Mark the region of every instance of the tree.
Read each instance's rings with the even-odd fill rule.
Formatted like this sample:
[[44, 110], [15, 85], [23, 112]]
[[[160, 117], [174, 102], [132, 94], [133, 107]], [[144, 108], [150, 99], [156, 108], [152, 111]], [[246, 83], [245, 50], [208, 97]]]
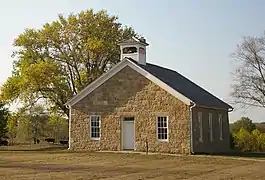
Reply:
[[236, 148], [240, 149], [240, 150], [249, 152], [252, 151], [254, 142], [253, 140], [253, 136], [248, 131], [242, 127], [241, 127], [239, 131], [236, 133], [234, 133], [235, 140], [235, 144]]
[[30, 109], [30, 111], [28, 115], [29, 121], [29, 128], [30, 132], [29, 132], [33, 140], [34, 144], [36, 144], [38, 139], [43, 136], [45, 129], [45, 125], [46, 125], [48, 121], [48, 117], [46, 113], [45, 115], [45, 111], [43, 107], [44, 106], [38, 105]]
[[252, 106], [265, 107], [265, 70], [265, 34], [260, 37], [244, 37], [242, 44], [238, 45], [238, 47], [235, 53], [232, 54], [238, 64], [237, 68], [233, 75], [234, 75], [234, 84], [232, 84], [233, 90], [231, 94], [234, 98], [234, 102], [241, 105], [246, 106]]
[[8, 134], [7, 132], [10, 142], [10, 144], [13, 144], [17, 134], [17, 118], [16, 114], [13, 114], [9, 116], [7, 122], [7, 128]]
[[265, 124], [263, 123], [255, 123], [256, 128], [260, 131], [258, 132], [265, 133]]
[[5, 104], [1, 103], [0, 104], [0, 139], [6, 137], [7, 129], [7, 121], [9, 113], [8, 109], [6, 107], [5, 109]]
[[68, 139], [67, 137], [69, 132], [68, 131], [68, 121], [64, 118], [63, 118], [58, 115], [54, 113], [52, 113], [49, 118], [49, 127], [48, 131], [49, 137], [53, 137], [55, 140], [62, 139]]
[[264, 133], [260, 133], [258, 129], [254, 129], [251, 133], [242, 127], [241, 127], [239, 131], [234, 133], [233, 132], [233, 136], [235, 147], [243, 151], [254, 152], [259, 152], [264, 150], [265, 146], [265, 135]]
[[30, 110], [22, 108], [20, 109], [19, 110], [17, 114], [19, 114], [18, 122], [18, 126], [17, 135], [19, 139], [19, 141], [32, 141], [33, 139], [34, 144], [36, 144], [38, 139], [44, 136], [46, 130], [46, 126], [48, 123], [48, 117], [47, 113], [42, 105], [36, 105], [32, 107], [31, 108]]
[[65, 105], [68, 99], [77, 93], [120, 60], [119, 55], [120, 52], [118, 42], [136, 35], [133, 29], [128, 27], [124, 27], [117, 21], [119, 17], [108, 15], [106, 11], [101, 11], [94, 13], [92, 9], [75, 14], [71, 14], [67, 17], [59, 16], [58, 20], [46, 24], [40, 29], [28, 29], [14, 40], [14, 45], [16, 50], [13, 56], [15, 58], [12, 75], [5, 83], [3, 87], [1, 96], [6, 102], [11, 103], [18, 100], [25, 104], [34, 103], [40, 99], [44, 100], [50, 108], [68, 116], [68, 110]]
[[255, 125], [250, 118], [246, 117], [240, 117], [242, 118], [231, 125], [232, 132], [237, 132], [242, 128], [243, 128], [249, 132], [250, 134], [255, 128], [256, 130], [256, 126]]
[[254, 130], [253, 130], [251, 134], [253, 137], [253, 146], [252, 151], [259, 152], [263, 150], [264, 150], [265, 146], [265, 134], [263, 133], [259, 133], [261, 132], [257, 129], [256, 129]]

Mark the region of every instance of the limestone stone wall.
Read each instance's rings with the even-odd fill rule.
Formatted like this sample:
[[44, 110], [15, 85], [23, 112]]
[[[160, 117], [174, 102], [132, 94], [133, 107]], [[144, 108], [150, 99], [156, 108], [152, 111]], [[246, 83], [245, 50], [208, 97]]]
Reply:
[[[227, 152], [231, 149], [230, 148], [229, 125], [228, 112], [227, 110], [218, 110], [209, 108], [205, 108], [195, 107], [192, 112], [193, 120], [192, 126], [193, 132], [192, 131], [193, 141], [193, 148], [194, 152], [195, 152], [202, 153], [200, 152], [209, 153]], [[198, 120], [198, 112], [202, 112], [203, 130], [203, 135], [202, 142], [199, 141], [200, 133], [199, 125]], [[209, 129], [209, 113], [212, 113], [213, 133], [213, 141], [210, 140]], [[223, 138], [221, 141], [220, 136], [220, 126], [218, 118], [218, 114], [222, 114], [223, 118], [222, 117], [223, 123]]]
[[[71, 149], [76, 150], [114, 150], [112, 151], [122, 150], [121, 143], [121, 119], [125, 116], [135, 116], [135, 151], [146, 151], [146, 137], [149, 145], [149, 151], [154, 152], [177, 153], [181, 153], [188, 154], [190, 151], [190, 132], [189, 107], [162, 89], [134, 70], [129, 67], [126, 67], [103, 84], [82, 100], [72, 107], [71, 138]], [[169, 138], [169, 142], [161, 142], [157, 140], [156, 129], [156, 117], [161, 114], [169, 116], [168, 124]], [[89, 115], [101, 115], [101, 136], [100, 140], [90, 140]]]

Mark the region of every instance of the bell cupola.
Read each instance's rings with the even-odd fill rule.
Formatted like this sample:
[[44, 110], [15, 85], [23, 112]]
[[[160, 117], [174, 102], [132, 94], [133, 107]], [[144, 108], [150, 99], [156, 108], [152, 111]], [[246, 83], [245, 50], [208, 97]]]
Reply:
[[146, 47], [149, 45], [143, 37], [140, 38], [132, 37], [133, 38], [120, 42], [121, 56], [121, 60], [125, 58], [130, 58], [132, 59], [138, 63], [144, 65], [146, 64]]

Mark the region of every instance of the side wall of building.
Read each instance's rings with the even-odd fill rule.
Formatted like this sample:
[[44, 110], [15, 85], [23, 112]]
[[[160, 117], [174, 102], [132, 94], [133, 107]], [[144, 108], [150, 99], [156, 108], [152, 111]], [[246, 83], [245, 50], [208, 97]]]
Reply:
[[[199, 153], [212, 153], [229, 152], [230, 148], [230, 143], [229, 124], [229, 120], [228, 111], [226, 110], [220, 110], [208, 108], [204, 108], [196, 107], [192, 109], [192, 130], [193, 128], [192, 135], [192, 139], [193, 151]], [[202, 124], [203, 130], [202, 137], [202, 141], [200, 141], [200, 127], [198, 115], [200, 111], [202, 114]], [[212, 115], [212, 142], [211, 140], [209, 120], [209, 113], [213, 114]], [[222, 115], [222, 131], [223, 138], [221, 138], [221, 129], [219, 119], [219, 115]]]

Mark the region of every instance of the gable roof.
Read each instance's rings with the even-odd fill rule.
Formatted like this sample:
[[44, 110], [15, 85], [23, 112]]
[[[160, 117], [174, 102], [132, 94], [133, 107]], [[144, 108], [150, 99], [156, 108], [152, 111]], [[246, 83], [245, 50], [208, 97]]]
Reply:
[[85, 88], [75, 96], [66, 103], [66, 105], [72, 106], [82, 99], [121, 70], [125, 67], [128, 66], [132, 68], [162, 88], [175, 97], [179, 99], [186, 104], [189, 105], [192, 103], [203, 106], [224, 109], [231, 109], [232, 107], [218, 98], [213, 95], [191, 81], [175, 71], [168, 69], [155, 65], [148, 63], [144, 65], [139, 64], [132, 59], [126, 58], [120, 62], [107, 72], [91, 83]]
[[140, 38], [133, 37], [129, 39], [121, 42], [119, 43], [120, 45], [123, 44], [127, 44], [131, 45], [133, 43], [139, 43], [144, 45], [147, 46], [149, 45], [143, 37], [141, 38]]
[[171, 87], [191, 100], [198, 105], [202, 105], [203, 106], [220, 108], [225, 109], [233, 109], [232, 107], [223, 101], [207, 91], [196, 84], [182, 75], [177, 72], [163, 67], [148, 63], [145, 65], [138, 64], [137, 62], [131, 59], [130, 60], [138, 66], [142, 68], [165, 83]]

